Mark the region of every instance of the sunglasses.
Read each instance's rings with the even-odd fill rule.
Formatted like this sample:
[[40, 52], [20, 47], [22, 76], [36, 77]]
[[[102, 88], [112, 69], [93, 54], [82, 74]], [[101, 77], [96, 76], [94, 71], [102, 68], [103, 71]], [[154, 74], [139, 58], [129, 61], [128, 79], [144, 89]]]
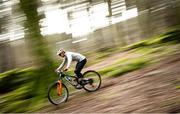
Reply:
[[60, 54], [57, 55], [61, 56], [61, 52]]

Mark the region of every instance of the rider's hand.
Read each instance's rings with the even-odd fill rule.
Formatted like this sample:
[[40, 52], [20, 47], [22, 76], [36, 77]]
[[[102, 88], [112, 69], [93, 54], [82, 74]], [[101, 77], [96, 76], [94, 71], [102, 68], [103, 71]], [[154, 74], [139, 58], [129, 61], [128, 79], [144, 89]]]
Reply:
[[59, 70], [58, 68], [54, 70], [56, 71], [54, 72], [57, 72], [58, 74]]
[[67, 71], [69, 69], [65, 68], [64, 71]]

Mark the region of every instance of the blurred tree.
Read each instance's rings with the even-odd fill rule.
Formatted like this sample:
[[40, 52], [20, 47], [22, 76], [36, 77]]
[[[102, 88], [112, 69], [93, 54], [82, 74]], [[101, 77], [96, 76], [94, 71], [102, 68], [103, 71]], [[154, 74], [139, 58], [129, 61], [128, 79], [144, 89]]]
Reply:
[[112, 1], [111, 0], [107, 0], [108, 8], [109, 16], [113, 16], [112, 15], [111, 3]]
[[25, 28], [26, 37], [25, 37], [30, 50], [34, 56], [35, 60], [35, 63], [37, 67], [37, 74], [34, 78], [33, 76], [34, 82], [33, 87], [31, 87], [30, 94], [31, 94], [30, 97], [37, 96], [45, 97], [46, 96], [47, 82], [50, 77], [49, 75], [51, 75], [53, 70], [53, 62], [50, 56], [49, 50], [48, 50], [46, 41], [41, 34], [39, 22], [40, 18], [41, 19], [39, 15], [37, 10], [40, 3], [40, 1], [38, 0], [20, 0], [20, 7], [21, 9], [24, 13], [26, 17], [25, 25], [24, 25], [26, 29]]
[[[7, 42], [9, 37], [7, 36], [6, 35], [9, 31], [10, 15], [9, 13], [10, 11], [6, 9], [10, 9], [8, 8], [11, 7], [6, 5], [9, 0], [0, 0], [0, 5], [1, 3], [0, 8], [1, 11], [0, 16], [0, 34], [2, 34], [2, 37], [3, 35], [6, 36], [6, 37], [3, 38], [3, 37], [0, 39], [0, 53], [1, 51], [0, 56], [0, 73], [8, 70], [15, 67], [13, 67], [12, 58], [11, 60], [9, 54], [10, 54], [10, 52], [12, 57], [12, 52], [10, 44]], [[5, 53], [8, 52], [9, 52], [9, 53]]]
[[3, 25], [3, 20], [0, 16], [0, 32], [1, 34], [3, 30], [2, 23]]
[[154, 32], [154, 30], [152, 28], [152, 19], [153, 19], [151, 11], [151, 1], [145, 0], [137, 0], [136, 2], [137, 10], [138, 8], [138, 13], [142, 11], [145, 12], [140, 15], [138, 15], [139, 23], [140, 26], [142, 31], [142, 36], [140, 37], [144, 38], [147, 38], [152, 37], [152, 36]]
[[[8, 7], [4, 5], [5, 1], [1, 0], [0, 1], [1, 6], [0, 4], [0, 10], [2, 10], [0, 16], [0, 33], [7, 31], [7, 27], [4, 26], [7, 26], [9, 17], [9, 15], [7, 15], [6, 10]], [[7, 2], [7, 1], [6, 0], [6, 2]], [[4, 11], [3, 12], [3, 10], [4, 10]]]

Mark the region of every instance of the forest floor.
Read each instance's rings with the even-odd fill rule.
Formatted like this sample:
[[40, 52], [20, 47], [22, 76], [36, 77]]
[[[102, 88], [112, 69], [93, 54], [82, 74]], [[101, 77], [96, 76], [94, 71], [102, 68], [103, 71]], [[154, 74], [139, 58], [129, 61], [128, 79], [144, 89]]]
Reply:
[[[165, 55], [161, 54], [158, 56], [158, 53], [162, 53], [162, 51], [158, 52], [153, 52], [153, 56], [149, 56], [148, 60], [153, 59], [154, 63], [140, 69], [127, 73], [120, 76], [112, 77], [106, 77], [102, 79], [102, 83], [101, 87], [98, 91], [90, 93], [83, 90], [78, 90], [72, 94], [70, 94], [68, 101], [58, 106], [55, 106], [49, 103], [38, 111], [36, 112], [67, 113], [120, 113], [118, 112], [124, 113], [124, 112], [128, 113], [132, 112], [139, 113], [153, 113], [157, 112], [159, 113], [166, 112], [171, 113], [176, 112], [180, 112], [180, 53], [179, 46], [170, 45], [161, 49], [170, 49], [174, 48], [173, 52]], [[114, 54], [104, 59], [103, 61], [91, 66], [85, 68], [85, 70], [92, 69], [96, 70], [100, 70], [106, 67], [110, 66], [118, 61], [118, 58], [128, 57], [128, 59], [139, 58], [140, 55], [136, 53], [132, 50], [133, 51], [128, 51]]]

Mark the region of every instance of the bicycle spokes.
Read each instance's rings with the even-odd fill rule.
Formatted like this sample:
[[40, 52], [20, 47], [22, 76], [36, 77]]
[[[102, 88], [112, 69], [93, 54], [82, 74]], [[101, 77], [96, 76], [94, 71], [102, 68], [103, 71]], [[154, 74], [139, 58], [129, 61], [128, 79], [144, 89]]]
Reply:
[[51, 103], [55, 105], [57, 105], [66, 101], [67, 101], [68, 97], [68, 90], [66, 86], [61, 82], [63, 81], [57, 81], [53, 83], [49, 86], [48, 91], [48, 98]]
[[95, 87], [94, 84], [89, 84], [94, 88]]
[[101, 84], [101, 77], [99, 73], [95, 71], [91, 70], [88, 71], [83, 74], [84, 78], [85, 79], [87, 83], [84, 83], [86, 84], [82, 87], [87, 91], [92, 92], [98, 90]]
[[87, 79], [83, 79], [80, 83], [82, 84], [80, 85], [92, 84], [93, 83], [93, 79], [89, 78], [85, 78]]
[[[58, 79], [58, 81], [56, 81], [50, 85], [49, 84], [48, 91], [48, 98], [49, 100], [52, 104], [57, 105], [67, 101], [69, 94], [68, 89], [64, 83], [63, 82], [65, 81], [69, 82], [72, 85], [76, 87], [78, 86], [78, 85], [83, 87], [86, 91], [91, 92], [95, 91], [99, 89], [101, 84], [101, 77], [99, 73], [95, 71], [91, 70], [87, 71], [83, 74], [83, 77], [81, 81], [76, 77], [68, 75], [66, 75], [62, 73], [60, 75]], [[62, 80], [64, 78], [66, 79], [63, 81]]]

